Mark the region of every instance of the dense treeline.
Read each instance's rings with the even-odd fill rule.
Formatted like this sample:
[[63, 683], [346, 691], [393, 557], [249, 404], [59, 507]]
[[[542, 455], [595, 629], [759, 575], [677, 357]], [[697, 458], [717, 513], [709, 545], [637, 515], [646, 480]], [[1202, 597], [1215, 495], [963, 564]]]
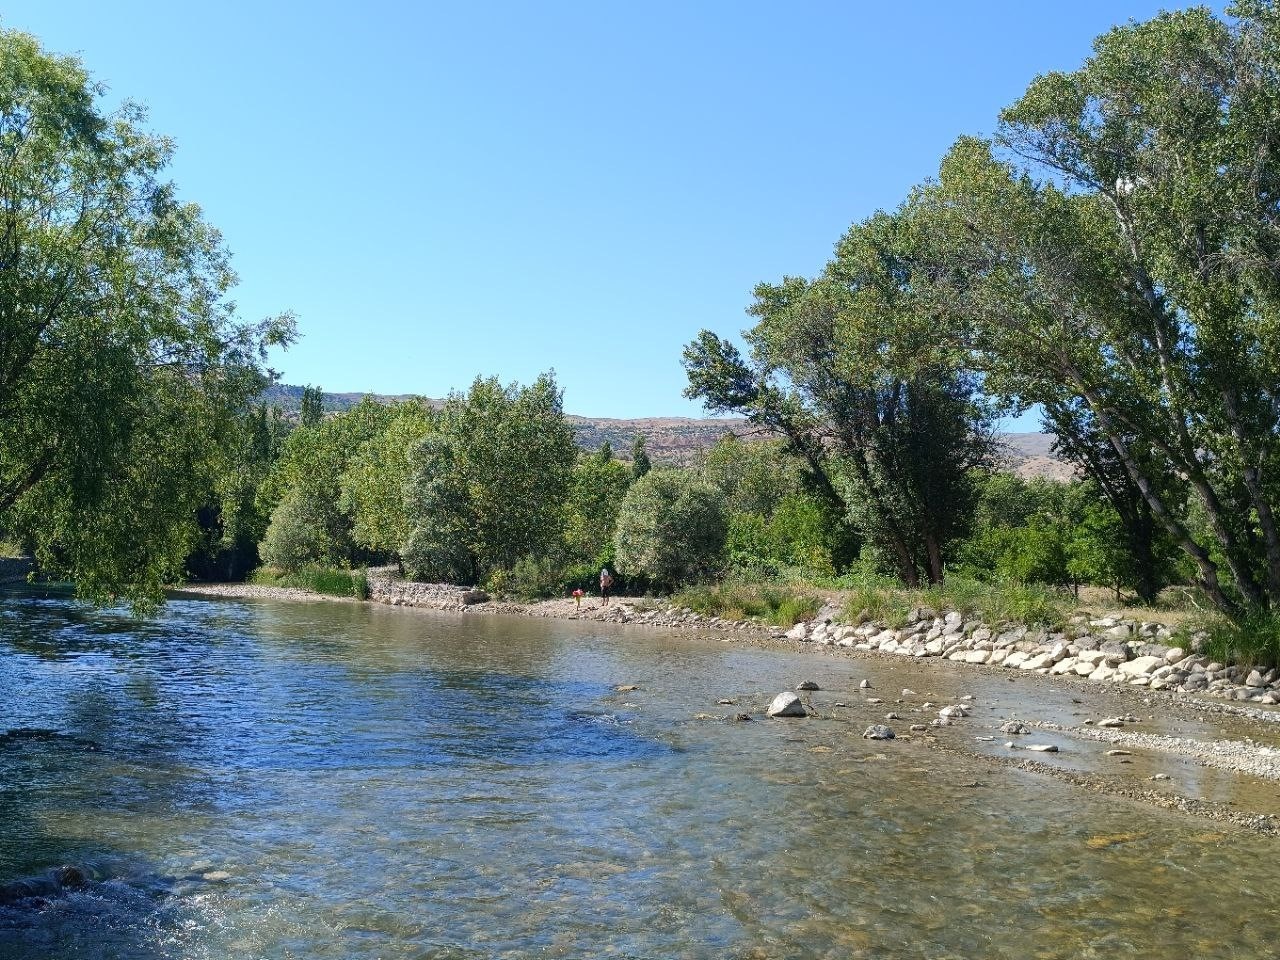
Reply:
[[[258, 530], [261, 561], [287, 577], [318, 568], [400, 562], [409, 577], [479, 585], [530, 599], [592, 589], [602, 566], [617, 572], [624, 590], [666, 590], [705, 580], [853, 585], [902, 574], [900, 556], [867, 505], [851, 510], [831, 497], [827, 484], [849, 499], [862, 490], [836, 474], [818, 478], [806, 458], [789, 454], [786, 438], [747, 441], [728, 433], [691, 468], [651, 468], [639, 437], [626, 463], [606, 445], [598, 451], [576, 451], [555, 382], [549, 374], [526, 388], [481, 379], [436, 410], [422, 400], [386, 405], [367, 400], [347, 411], [289, 426], [275, 414], [258, 411], [249, 417], [237, 477], [261, 477], [252, 499], [238, 483], [228, 489], [218, 511], [226, 528], [209, 542], [231, 551], [244, 530]], [[973, 580], [1049, 584], [1070, 589], [1092, 583], [1151, 599], [1160, 587], [1188, 576], [1168, 538], [1157, 538], [1149, 555], [1136, 550], [1124, 534], [1125, 521], [1093, 480], [1033, 480], [971, 467], [962, 475], [967, 508], [950, 520], [939, 546], [949, 571]], [[263, 471], [264, 450], [275, 450], [275, 460]], [[250, 565], [258, 559], [249, 550], [238, 562]]]

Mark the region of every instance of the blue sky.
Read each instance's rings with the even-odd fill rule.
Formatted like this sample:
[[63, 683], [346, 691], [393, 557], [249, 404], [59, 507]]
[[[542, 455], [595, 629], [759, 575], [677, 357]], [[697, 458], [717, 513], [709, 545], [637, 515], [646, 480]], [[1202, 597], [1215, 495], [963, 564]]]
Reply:
[[178, 142], [173, 178], [223, 232], [242, 280], [235, 297], [249, 319], [293, 309], [305, 336], [275, 362], [288, 382], [322, 384], [327, 390], [441, 395], [480, 374], [524, 381], [554, 367], [572, 412], [602, 416], [697, 415], [701, 408], [682, 398], [681, 346], [705, 326], [726, 335], [744, 328], [750, 289], [759, 281], [817, 272], [850, 222], [897, 203], [912, 185], [929, 175], [958, 134], [983, 132], [1037, 73], [1079, 65], [1093, 37], [1119, 21], [1152, 16], [1161, 4], [1127, 0], [857, 3], [853, 2], [441, 3], [226, 2], [202, 4], [88, 0], [8, 0], [0, 24], [36, 34], [51, 51], [77, 54], [112, 93], [148, 104], [153, 128]]

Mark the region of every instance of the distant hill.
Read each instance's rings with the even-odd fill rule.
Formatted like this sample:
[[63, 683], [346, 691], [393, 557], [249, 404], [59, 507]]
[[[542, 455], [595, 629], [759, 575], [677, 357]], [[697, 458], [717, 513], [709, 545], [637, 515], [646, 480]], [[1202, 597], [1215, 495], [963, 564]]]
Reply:
[[[628, 458], [635, 435], [645, 433], [648, 453], [655, 463], [665, 465], [684, 465], [693, 461], [699, 453], [708, 449], [721, 437], [731, 432], [745, 439], [764, 435], [760, 429], [739, 418], [709, 418], [663, 417], [630, 419], [596, 418], [569, 414], [566, 418], [574, 429], [578, 445], [585, 449], [598, 449], [606, 440], [620, 458]], [[1021, 476], [1068, 480], [1073, 474], [1073, 467], [1053, 456], [1050, 448], [1054, 438], [1051, 434], [1026, 432], [1005, 434], [1002, 438], [1007, 468]], [[285, 413], [297, 417], [304, 387], [278, 383], [267, 389], [262, 396], [263, 402], [280, 407]], [[366, 396], [385, 403], [409, 400], [412, 395], [388, 395], [353, 393], [324, 393], [325, 410], [336, 412], [346, 411]], [[429, 403], [440, 405], [444, 401], [427, 398]]]
[[1077, 472], [1072, 465], [1056, 457], [1051, 448], [1056, 436], [1052, 434], [1037, 432], [1005, 433], [1001, 438], [1004, 449], [1004, 458], [1008, 469], [1025, 478], [1041, 477], [1064, 482], [1073, 478]]

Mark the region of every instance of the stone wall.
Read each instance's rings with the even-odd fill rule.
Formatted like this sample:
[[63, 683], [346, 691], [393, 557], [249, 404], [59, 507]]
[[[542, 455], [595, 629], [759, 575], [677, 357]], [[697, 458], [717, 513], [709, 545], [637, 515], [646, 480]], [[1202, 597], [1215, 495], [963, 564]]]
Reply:
[[489, 599], [487, 594], [477, 588], [440, 583], [421, 583], [402, 579], [395, 566], [376, 568], [367, 568], [368, 600], [395, 606], [419, 607], [442, 610], [459, 610]]

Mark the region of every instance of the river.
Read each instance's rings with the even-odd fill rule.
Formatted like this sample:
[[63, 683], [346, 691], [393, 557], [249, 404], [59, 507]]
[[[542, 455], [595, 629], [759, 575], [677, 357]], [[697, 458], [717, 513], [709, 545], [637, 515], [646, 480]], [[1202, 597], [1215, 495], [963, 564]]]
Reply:
[[[862, 741], [863, 721], [892, 708], [904, 675], [865, 661], [780, 651], [640, 628], [476, 615], [458, 616], [359, 604], [175, 600], [150, 621], [22, 591], [0, 599], [0, 881], [12, 892], [0, 908], [0, 956], [8, 960], [79, 958], [371, 958], [608, 957], [647, 958], [961, 958], [1272, 957], [1280, 938], [1280, 841], [1072, 787], [1039, 775], [930, 751], [919, 743]], [[858, 700], [852, 720], [695, 720], [759, 709], [775, 693], [811, 676], [825, 689], [814, 698]], [[968, 681], [917, 666], [913, 686]], [[886, 705], [863, 705], [859, 679], [871, 678]], [[74, 865], [89, 882], [55, 883], [62, 866]]]

